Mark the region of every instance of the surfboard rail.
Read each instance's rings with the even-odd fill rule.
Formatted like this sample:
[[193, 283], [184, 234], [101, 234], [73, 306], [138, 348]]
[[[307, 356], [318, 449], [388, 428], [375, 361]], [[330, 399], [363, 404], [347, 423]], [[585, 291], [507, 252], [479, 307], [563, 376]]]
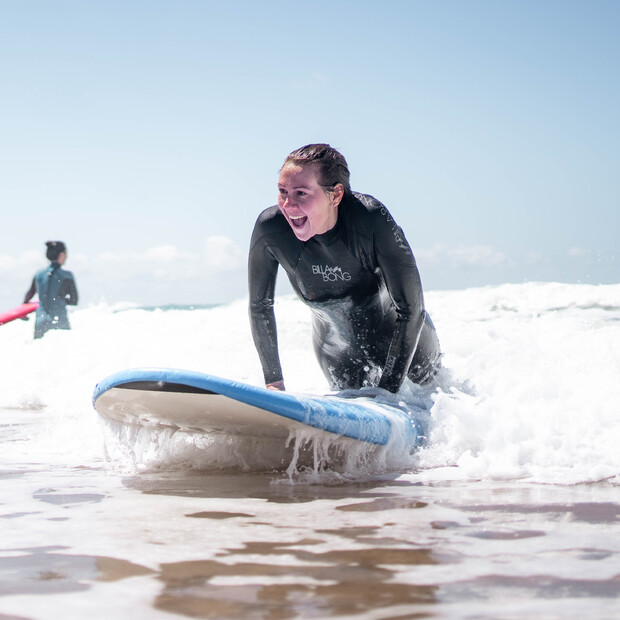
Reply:
[[96, 385], [93, 395], [93, 405], [97, 411], [97, 401], [105, 394], [115, 389], [132, 390], [145, 390], [149, 392], [192, 392], [196, 394], [215, 394], [283, 417], [309, 427], [322, 430], [342, 436], [381, 445], [387, 444], [392, 436], [392, 425], [396, 418], [401, 427], [406, 429], [412, 443], [416, 441], [417, 431], [415, 425], [406, 413], [396, 408], [356, 399], [343, 399], [333, 395], [313, 396], [273, 390], [197, 372], [179, 369], [142, 367], [124, 370], [106, 377]]

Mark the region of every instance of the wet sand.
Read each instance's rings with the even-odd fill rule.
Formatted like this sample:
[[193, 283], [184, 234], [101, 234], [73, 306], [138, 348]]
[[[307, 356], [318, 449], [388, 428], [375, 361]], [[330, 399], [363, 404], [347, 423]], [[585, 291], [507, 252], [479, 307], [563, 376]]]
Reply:
[[2, 443], [22, 444], [21, 457], [14, 456], [0, 464], [0, 617], [37, 619], [128, 618], [376, 618], [614, 618], [620, 609], [620, 504], [618, 487], [605, 483], [572, 486], [536, 485], [518, 481], [438, 481], [425, 472], [394, 475], [368, 481], [331, 484], [291, 484], [284, 474], [177, 472], [121, 476], [98, 457], [79, 466], [65, 464], [61, 457], [44, 460], [29, 449], [28, 432], [37, 422], [37, 412], [0, 411]]

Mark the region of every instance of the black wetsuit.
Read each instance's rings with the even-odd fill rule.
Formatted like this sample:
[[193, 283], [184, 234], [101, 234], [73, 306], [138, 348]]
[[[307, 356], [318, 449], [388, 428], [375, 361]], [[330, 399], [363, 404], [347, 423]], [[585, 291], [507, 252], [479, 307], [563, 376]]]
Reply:
[[312, 310], [313, 344], [322, 369], [333, 389], [357, 388], [373, 384], [396, 393], [406, 375], [418, 383], [424, 383], [435, 375], [440, 365], [440, 347], [433, 324], [425, 310], [420, 279], [414, 256], [402, 231], [383, 204], [371, 196], [355, 193], [345, 196], [339, 206], [337, 224], [328, 232], [314, 236], [305, 242], [299, 241], [276, 205], [261, 212], [254, 229], [249, 256], [249, 283], [250, 315], [253, 337], [262, 365], [266, 384], [283, 380], [279, 358], [273, 302], [278, 264], [284, 268], [296, 293]]
[[49, 329], [71, 329], [67, 316], [66, 305], [76, 305], [78, 301], [78, 295], [73, 274], [62, 268], [58, 262], [51, 262], [50, 266], [37, 272], [32, 281], [31, 286], [24, 299], [25, 304], [38, 292], [39, 304], [36, 313], [34, 338], [41, 338]]

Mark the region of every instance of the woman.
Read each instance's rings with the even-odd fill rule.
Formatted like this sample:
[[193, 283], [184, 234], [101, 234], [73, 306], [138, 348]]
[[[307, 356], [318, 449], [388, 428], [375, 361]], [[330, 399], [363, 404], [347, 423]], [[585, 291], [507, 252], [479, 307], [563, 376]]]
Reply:
[[276, 325], [273, 304], [278, 264], [284, 268], [296, 293], [312, 312], [313, 345], [321, 367], [332, 389], [357, 389], [372, 384], [396, 393], [406, 376], [419, 385], [430, 381], [440, 367], [441, 352], [433, 324], [425, 311], [419, 274], [410, 246], [384, 205], [370, 195], [351, 192], [347, 160], [328, 144], [311, 144], [291, 152], [280, 171], [278, 204], [263, 211], [258, 218], [252, 236], [249, 259], [250, 316], [254, 341], [262, 364], [266, 388], [285, 390], [278, 351]]
[[71, 329], [67, 316], [66, 305], [76, 305], [78, 301], [78, 293], [72, 272], [62, 269], [67, 257], [66, 245], [61, 241], [48, 241], [46, 255], [50, 262], [50, 266], [37, 272], [32, 281], [31, 286], [24, 299], [24, 303], [28, 303], [37, 292], [39, 299], [39, 305], [36, 311], [35, 330], [34, 339], [41, 338], [49, 329]]

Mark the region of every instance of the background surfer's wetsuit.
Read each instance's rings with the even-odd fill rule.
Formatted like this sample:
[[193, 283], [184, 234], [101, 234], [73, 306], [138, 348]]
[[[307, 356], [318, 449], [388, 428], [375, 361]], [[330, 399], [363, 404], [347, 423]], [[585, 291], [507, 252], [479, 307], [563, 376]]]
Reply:
[[333, 389], [359, 388], [370, 383], [396, 393], [406, 375], [419, 384], [431, 380], [440, 366], [440, 347], [433, 324], [425, 310], [420, 279], [414, 256], [402, 231], [383, 204], [371, 196], [355, 193], [345, 196], [339, 206], [337, 225], [326, 233], [314, 236], [306, 242], [299, 241], [276, 205], [261, 212], [254, 229], [249, 257], [250, 316], [253, 336], [263, 368], [265, 384], [282, 380], [273, 304], [278, 264], [284, 268], [295, 291], [312, 311], [313, 345], [323, 371]]
[[78, 294], [73, 274], [69, 271], [65, 270], [56, 262], [52, 262], [49, 267], [40, 271], [34, 276], [31, 286], [23, 302], [27, 303], [38, 292], [39, 305], [36, 311], [35, 330], [34, 338], [41, 338], [49, 329], [71, 329], [67, 316], [66, 305], [76, 305], [78, 301]]

